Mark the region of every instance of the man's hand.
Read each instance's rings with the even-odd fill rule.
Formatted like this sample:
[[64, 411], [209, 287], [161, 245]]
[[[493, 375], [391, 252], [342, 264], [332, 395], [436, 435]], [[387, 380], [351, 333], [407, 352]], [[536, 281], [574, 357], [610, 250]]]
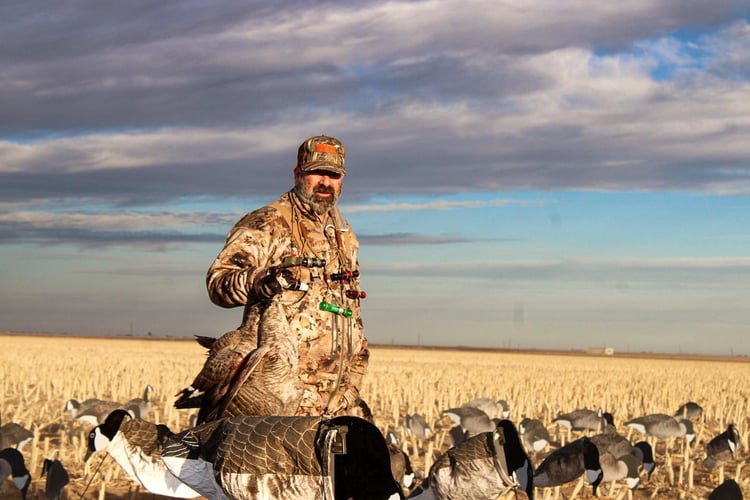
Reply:
[[275, 268], [269, 268], [266, 272], [261, 274], [255, 281], [253, 285], [253, 291], [258, 298], [265, 299], [270, 299], [274, 296], [281, 293], [286, 288], [290, 287], [291, 283], [295, 282], [294, 278], [291, 272], [285, 269], [279, 270]]

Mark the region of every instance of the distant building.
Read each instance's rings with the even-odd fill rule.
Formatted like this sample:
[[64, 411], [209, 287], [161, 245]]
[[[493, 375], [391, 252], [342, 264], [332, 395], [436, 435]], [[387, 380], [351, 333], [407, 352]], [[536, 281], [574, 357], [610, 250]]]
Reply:
[[586, 349], [586, 354], [598, 355], [602, 355], [611, 356], [615, 354], [614, 348], [610, 347], [605, 347], [601, 348], [595, 347], [590, 348]]

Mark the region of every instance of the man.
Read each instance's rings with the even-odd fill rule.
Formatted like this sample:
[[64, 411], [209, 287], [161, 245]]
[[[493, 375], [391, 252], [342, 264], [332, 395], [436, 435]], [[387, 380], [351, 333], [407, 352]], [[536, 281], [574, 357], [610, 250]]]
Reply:
[[360, 313], [360, 300], [365, 294], [359, 290], [358, 240], [337, 206], [345, 173], [345, 148], [338, 139], [323, 135], [309, 138], [299, 146], [294, 175], [295, 186], [276, 201], [245, 215], [229, 232], [226, 244], [207, 272], [207, 289], [212, 302], [222, 307], [244, 307], [243, 322], [238, 330], [256, 342], [260, 318], [269, 301], [280, 299], [289, 324], [298, 341], [299, 365], [298, 376], [304, 390], [296, 415], [343, 415], [353, 408], [359, 397], [359, 387], [367, 366], [369, 355]]

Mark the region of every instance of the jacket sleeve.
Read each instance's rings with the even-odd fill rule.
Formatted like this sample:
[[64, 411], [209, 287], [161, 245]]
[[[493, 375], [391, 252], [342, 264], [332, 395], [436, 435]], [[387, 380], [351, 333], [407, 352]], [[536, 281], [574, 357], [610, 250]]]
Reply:
[[229, 308], [252, 304], [258, 301], [253, 291], [253, 284], [257, 276], [265, 274], [269, 265], [279, 260], [285, 249], [283, 242], [289, 240], [280, 234], [283, 230], [283, 223], [274, 209], [265, 207], [247, 215], [235, 225], [229, 233], [225, 245], [208, 270], [206, 277], [207, 291], [212, 302], [222, 307]]

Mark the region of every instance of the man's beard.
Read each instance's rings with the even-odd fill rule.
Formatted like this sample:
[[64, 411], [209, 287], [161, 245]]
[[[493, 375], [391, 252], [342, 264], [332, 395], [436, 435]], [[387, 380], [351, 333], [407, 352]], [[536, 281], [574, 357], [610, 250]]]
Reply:
[[[333, 188], [321, 186], [317, 186], [312, 189], [312, 191], [308, 191], [300, 186], [296, 186], [295, 189], [296, 194], [305, 202], [309, 205], [313, 213], [320, 215], [325, 213], [334, 207], [338, 199], [338, 196]], [[317, 193], [330, 193], [334, 196], [323, 198], [319, 197]]]

